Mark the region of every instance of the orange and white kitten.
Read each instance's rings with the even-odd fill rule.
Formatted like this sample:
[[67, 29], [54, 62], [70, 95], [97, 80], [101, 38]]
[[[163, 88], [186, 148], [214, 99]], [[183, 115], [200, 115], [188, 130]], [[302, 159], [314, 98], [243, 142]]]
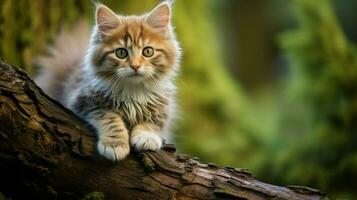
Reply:
[[[171, 25], [171, 5], [164, 1], [149, 13], [139, 16], [126, 16], [118, 15], [102, 4], [97, 6], [96, 13], [96, 23], [86, 49], [81, 44], [86, 44], [86, 33], [80, 28], [72, 33], [62, 34], [57, 41], [52, 52], [52, 57], [44, 57], [40, 59], [41, 72], [37, 79], [38, 84], [52, 97], [58, 100], [88, 122], [96, 129], [98, 136], [97, 148], [99, 153], [110, 160], [117, 161], [124, 159], [130, 153], [130, 145], [137, 151], [146, 150], [158, 151], [161, 147], [163, 140], [168, 138], [169, 127], [174, 114], [175, 102], [174, 98], [175, 90], [174, 79], [179, 67], [180, 49]], [[70, 38], [76, 35], [76, 39]], [[75, 42], [79, 42], [76, 48]]]

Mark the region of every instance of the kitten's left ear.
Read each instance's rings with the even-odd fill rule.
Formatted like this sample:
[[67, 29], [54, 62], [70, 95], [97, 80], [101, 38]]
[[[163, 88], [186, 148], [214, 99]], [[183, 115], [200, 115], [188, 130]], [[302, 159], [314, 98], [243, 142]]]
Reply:
[[166, 33], [170, 24], [171, 16], [171, 7], [169, 3], [168, 2], [164, 2], [160, 4], [155, 8], [153, 10], [148, 16], [146, 19], [146, 22], [153, 28], [160, 32], [165, 31], [165, 33]]

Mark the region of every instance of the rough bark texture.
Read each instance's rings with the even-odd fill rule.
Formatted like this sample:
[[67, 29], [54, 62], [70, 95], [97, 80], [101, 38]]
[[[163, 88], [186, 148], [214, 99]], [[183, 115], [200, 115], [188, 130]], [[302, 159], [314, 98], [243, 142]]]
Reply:
[[[28, 78], [24, 72], [17, 68], [8, 65], [0, 60], [0, 180], [0, 191], [12, 199], [81, 199], [86, 195], [85, 199], [101, 199], [105, 194], [105, 199], [287, 199], [292, 200], [311, 199], [326, 199], [324, 194], [317, 190], [299, 186], [281, 187], [264, 183], [256, 179], [248, 171], [228, 167], [222, 168], [212, 164], [203, 164], [196, 159], [184, 154], [175, 154], [175, 146], [166, 144], [160, 152], [146, 152], [133, 154], [123, 161], [118, 163], [112, 163], [96, 155], [95, 148], [95, 137], [83, 121], [77, 117], [69, 110], [50, 98]], [[92, 193], [96, 191], [101, 193]]]

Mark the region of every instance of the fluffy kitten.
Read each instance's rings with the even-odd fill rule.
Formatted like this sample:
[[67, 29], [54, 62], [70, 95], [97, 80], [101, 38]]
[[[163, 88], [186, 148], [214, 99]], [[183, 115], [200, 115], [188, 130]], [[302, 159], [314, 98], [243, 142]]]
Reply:
[[77, 46], [85, 43], [87, 37], [83, 27], [79, 27], [74, 32], [61, 34], [52, 50], [52, 57], [44, 57], [40, 59], [40, 66], [44, 66], [37, 80], [38, 84], [52, 97], [58, 100], [96, 128], [98, 136], [98, 153], [111, 160], [117, 161], [126, 157], [130, 151], [130, 145], [137, 150], [159, 150], [162, 145], [162, 140], [168, 138], [168, 132], [174, 109], [175, 86], [173, 82], [179, 66], [180, 50], [171, 26], [171, 9], [169, 3], [165, 2], [154, 8], [152, 12], [139, 16], [124, 16], [116, 14], [104, 5], [98, 5], [96, 11], [96, 22], [86, 52], [83, 51], [83, 46]]

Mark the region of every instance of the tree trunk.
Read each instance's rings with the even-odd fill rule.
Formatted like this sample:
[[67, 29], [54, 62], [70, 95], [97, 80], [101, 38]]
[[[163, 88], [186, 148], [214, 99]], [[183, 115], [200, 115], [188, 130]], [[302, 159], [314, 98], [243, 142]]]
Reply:
[[184, 154], [175, 154], [175, 146], [167, 144], [158, 152], [147, 152], [132, 154], [126, 159], [118, 163], [113, 163], [95, 155], [95, 137], [85, 123], [70, 111], [49, 97], [29, 79], [27, 75], [19, 69], [8, 65], [0, 60], [0, 191], [12, 199], [80, 199], [86, 195], [85, 199], [103, 199], [104, 194], [106, 199], [287, 199], [291, 200], [310, 199], [326, 199], [324, 194], [317, 190], [300, 186], [281, 187], [267, 184], [257, 180], [247, 171], [228, 167], [222, 168], [212, 164], [203, 164], [196, 159]]

